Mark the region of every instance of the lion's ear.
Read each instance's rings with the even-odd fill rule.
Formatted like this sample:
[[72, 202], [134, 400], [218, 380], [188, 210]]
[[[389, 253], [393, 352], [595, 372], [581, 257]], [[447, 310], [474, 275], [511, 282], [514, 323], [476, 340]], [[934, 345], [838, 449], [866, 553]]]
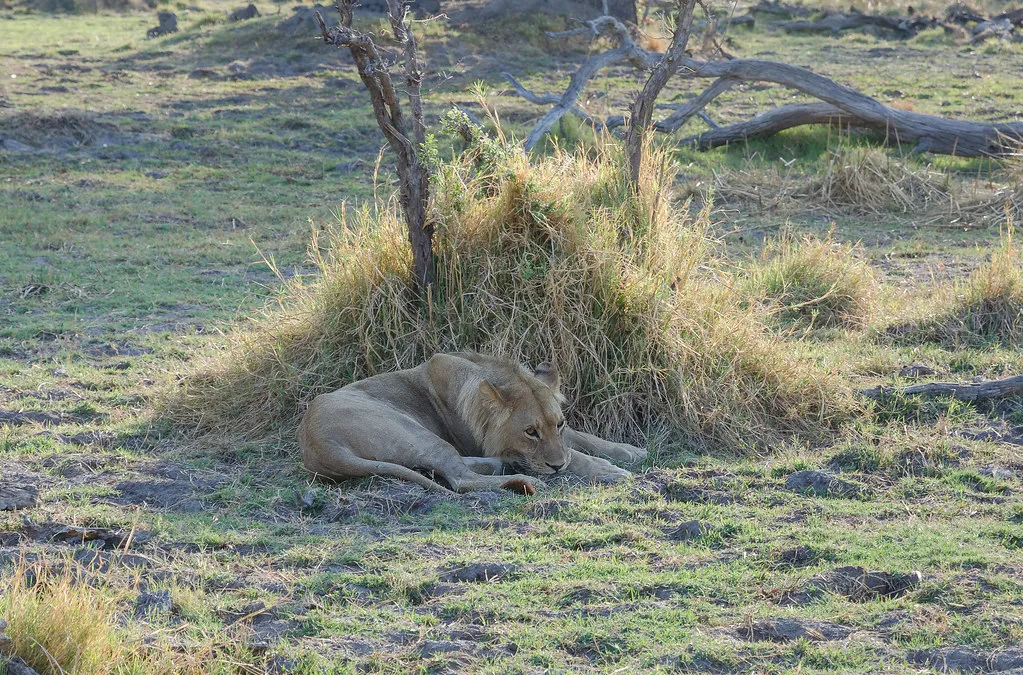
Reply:
[[538, 365], [534, 371], [534, 376], [546, 385], [560, 397], [561, 394], [560, 389], [561, 383], [559, 374], [556, 368], [549, 362], [545, 362]]
[[481, 380], [478, 386], [478, 390], [485, 402], [497, 409], [503, 408], [508, 405], [507, 399], [502, 394], [492, 383], [486, 380]]

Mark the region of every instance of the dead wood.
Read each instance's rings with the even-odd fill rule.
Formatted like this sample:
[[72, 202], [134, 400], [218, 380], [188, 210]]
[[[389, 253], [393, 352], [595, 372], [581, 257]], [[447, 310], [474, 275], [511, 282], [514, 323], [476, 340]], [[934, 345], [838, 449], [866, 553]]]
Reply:
[[686, 58], [681, 65], [685, 72], [695, 77], [727, 78], [739, 81], [771, 82], [795, 89], [818, 99], [825, 104], [801, 104], [781, 107], [758, 116], [749, 121], [727, 126], [685, 139], [687, 143], [706, 149], [755, 137], [769, 135], [781, 130], [805, 124], [815, 124], [833, 121], [856, 127], [863, 127], [880, 131], [890, 144], [916, 143], [915, 151], [970, 157], [1003, 156], [1013, 153], [1023, 139], [1023, 122], [994, 124], [950, 119], [891, 108], [868, 96], [804, 68], [768, 61], [752, 59], [707, 62]]
[[[686, 57], [680, 60], [679, 75], [715, 79], [709, 87], [689, 102], [674, 107], [674, 113], [651, 125], [654, 130], [665, 133], [674, 133], [695, 115], [705, 119], [711, 130], [683, 140], [703, 150], [771, 135], [786, 129], [809, 124], [837, 124], [876, 131], [891, 145], [911, 144], [914, 151], [969, 157], [996, 157], [1014, 154], [1023, 140], [1023, 122], [991, 123], [951, 119], [887, 107], [875, 99], [804, 68], [769, 61], [752, 59], [730, 59], [722, 61], [699, 61]], [[555, 105], [532, 129], [526, 141], [526, 149], [531, 149], [565, 113], [572, 112], [596, 128], [611, 129], [627, 124], [628, 117], [613, 116], [600, 123], [575, 105], [586, 83], [604, 66], [627, 62], [641, 70], [654, 69], [661, 56], [638, 47], [626, 27], [614, 18], [605, 16], [588, 22], [576, 29], [548, 34], [551, 39], [607, 35], [617, 42], [615, 48], [587, 60], [572, 77], [565, 93], [560, 96], [535, 94], [527, 90], [509, 74], [504, 75], [519, 94], [534, 103]], [[815, 98], [820, 102], [781, 106], [740, 123], [719, 127], [707, 117], [704, 108], [717, 97], [740, 82], [771, 82], [794, 89]], [[767, 11], [786, 6], [780, 3], [762, 2]]]
[[810, 14], [811, 10], [801, 5], [795, 5], [783, 2], [780, 0], [759, 0], [761, 1], [749, 8], [749, 13], [763, 13], [772, 15], [789, 17], [806, 16]]
[[876, 399], [886, 398], [894, 395], [936, 397], [941, 396], [946, 396], [965, 401], [975, 401], [1008, 397], [1023, 393], [1023, 375], [998, 380], [973, 384], [968, 384], [937, 382], [923, 383], [902, 388], [881, 386], [868, 389], [860, 390], [859, 394], [865, 398]]
[[419, 151], [426, 138], [422, 109], [421, 92], [422, 77], [415, 39], [408, 25], [408, 15], [412, 2], [405, 0], [388, 0], [388, 13], [394, 38], [402, 48], [405, 93], [408, 101], [411, 119], [407, 120], [402, 110], [397, 91], [392, 81], [387, 62], [383, 60], [371, 37], [351, 28], [355, 0], [337, 0], [335, 6], [341, 21], [328, 29], [318, 10], [316, 15], [325, 44], [348, 48], [355, 62], [361, 79], [370, 95], [375, 118], [396, 158], [396, 167], [399, 177], [399, 194], [413, 256], [415, 281], [422, 292], [433, 280], [432, 224], [427, 219], [429, 192], [429, 173], [420, 161]]
[[911, 36], [925, 29], [934, 27], [940, 23], [936, 20], [920, 16], [912, 16], [903, 18], [869, 14], [854, 11], [847, 13], [831, 13], [816, 21], [802, 20], [786, 21], [775, 24], [775, 27], [788, 32], [822, 32], [836, 34], [843, 30], [856, 29], [871, 26], [893, 31], [903, 36]]
[[657, 97], [670, 78], [678, 71], [680, 62], [684, 57], [692, 26], [693, 16], [697, 0], [678, 0], [676, 5], [675, 28], [671, 42], [661, 59], [654, 65], [646, 82], [634, 101], [630, 110], [630, 120], [625, 140], [625, 150], [630, 169], [631, 184], [638, 189], [641, 168], [644, 137], [651, 123]]
[[588, 82], [605, 67], [631, 61], [633, 66], [644, 70], [652, 62], [651, 55], [636, 44], [625, 25], [612, 16], [603, 16], [585, 23], [581, 27], [566, 31], [546, 33], [550, 39], [558, 39], [579, 36], [599, 37], [606, 35], [617, 41], [617, 47], [587, 59], [573, 74], [564, 93], [559, 96], [534, 94], [525, 88], [510, 73], [501, 73], [521, 96], [535, 103], [553, 103], [554, 107], [541, 118], [528, 135], [524, 143], [525, 150], [529, 152], [564, 115], [571, 112], [596, 125], [592, 118], [577, 108], [575, 104]]

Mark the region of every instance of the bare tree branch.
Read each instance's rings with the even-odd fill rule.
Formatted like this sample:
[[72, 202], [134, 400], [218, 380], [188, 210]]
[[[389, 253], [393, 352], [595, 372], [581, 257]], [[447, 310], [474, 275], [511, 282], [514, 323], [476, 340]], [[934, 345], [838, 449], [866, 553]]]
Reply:
[[386, 63], [381, 57], [371, 37], [351, 28], [355, 0], [336, 0], [335, 7], [341, 21], [328, 29], [321, 15], [316, 13], [324, 43], [349, 50], [356, 64], [361, 80], [369, 93], [375, 118], [396, 158], [401, 203], [413, 254], [415, 280], [420, 290], [424, 292], [433, 280], [432, 225], [427, 219], [427, 208], [429, 197], [429, 173], [420, 161], [419, 151], [426, 137], [422, 111], [421, 92], [422, 75], [419, 67], [416, 42], [407, 22], [409, 2], [400, 0], [388, 0], [389, 18], [396, 41], [403, 47], [405, 86], [411, 117], [411, 134]]
[[654, 124], [653, 128], [657, 131], [665, 133], [671, 133], [678, 130], [682, 126], [692, 117], [700, 114], [707, 105], [720, 95], [733, 87], [738, 81], [731, 78], [719, 78], [694, 99], [676, 108], [675, 112], [664, 119]]
[[534, 103], [555, 105], [537, 123], [527, 136], [523, 146], [527, 152], [531, 151], [536, 145], [564, 115], [570, 112], [579, 116], [592, 126], [599, 129], [605, 126], [578, 108], [576, 103], [586, 85], [600, 70], [611, 65], [628, 62], [639, 68], [646, 67], [651, 61], [650, 54], [638, 46], [632, 38], [626, 26], [613, 16], [603, 16], [586, 22], [581, 28], [568, 31], [547, 33], [549, 38], [562, 38], [577, 35], [599, 36], [606, 33], [618, 42], [618, 46], [590, 58], [582, 64], [571, 77], [567, 88], [560, 96], [550, 95], [538, 95], [528, 90], [510, 74], [502, 73], [505, 78], [521, 96]]
[[676, 27], [670, 44], [663, 56], [654, 66], [647, 80], [630, 109], [630, 122], [625, 141], [625, 149], [630, 168], [630, 178], [633, 185], [638, 188], [642, 160], [643, 140], [647, 129], [650, 125], [657, 97], [672, 75], [678, 71], [681, 60], [684, 56], [692, 25], [694, 11], [697, 0], [678, 0], [677, 5]]

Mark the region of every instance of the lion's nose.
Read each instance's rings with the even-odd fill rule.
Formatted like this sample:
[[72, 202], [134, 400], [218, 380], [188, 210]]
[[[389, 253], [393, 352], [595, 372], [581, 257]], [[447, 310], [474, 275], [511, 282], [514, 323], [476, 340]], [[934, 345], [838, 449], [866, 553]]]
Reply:
[[561, 470], [565, 467], [565, 463], [556, 464], [548, 463], [547, 462], [547, 466], [549, 466], [555, 473], [560, 471]]

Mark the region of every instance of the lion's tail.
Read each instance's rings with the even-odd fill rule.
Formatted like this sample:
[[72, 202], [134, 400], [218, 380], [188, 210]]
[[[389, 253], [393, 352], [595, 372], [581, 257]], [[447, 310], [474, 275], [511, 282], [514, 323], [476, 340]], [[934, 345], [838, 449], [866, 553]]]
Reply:
[[369, 475], [389, 476], [414, 482], [428, 490], [451, 495], [457, 494], [438, 483], [407, 467], [398, 464], [382, 461], [370, 460], [352, 456], [345, 459], [347, 464], [353, 469], [352, 475], [356, 475], [356, 471]]

